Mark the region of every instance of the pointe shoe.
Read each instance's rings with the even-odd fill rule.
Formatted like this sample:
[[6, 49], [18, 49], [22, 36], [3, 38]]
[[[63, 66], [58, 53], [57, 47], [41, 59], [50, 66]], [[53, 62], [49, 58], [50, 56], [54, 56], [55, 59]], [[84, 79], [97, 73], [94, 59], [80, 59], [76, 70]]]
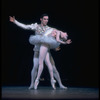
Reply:
[[34, 89], [37, 89], [38, 83], [39, 85], [39, 80], [37, 79], [36, 78], [34, 85]]
[[57, 80], [51, 79], [51, 84], [54, 90], [55, 89], [56, 89], [55, 85], [56, 81]]
[[68, 88], [63, 85], [60, 85], [60, 88], [62, 89], [66, 89]]

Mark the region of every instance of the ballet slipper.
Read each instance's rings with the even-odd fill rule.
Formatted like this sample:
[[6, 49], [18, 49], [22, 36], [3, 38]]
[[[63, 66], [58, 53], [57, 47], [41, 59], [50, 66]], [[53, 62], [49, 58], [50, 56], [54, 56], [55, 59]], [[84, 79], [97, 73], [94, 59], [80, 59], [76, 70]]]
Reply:
[[63, 85], [60, 85], [60, 88], [62, 89], [66, 89], [68, 88]]
[[34, 86], [32, 83], [32, 85], [30, 85], [29, 89], [28, 87], [29, 90], [35, 87]]

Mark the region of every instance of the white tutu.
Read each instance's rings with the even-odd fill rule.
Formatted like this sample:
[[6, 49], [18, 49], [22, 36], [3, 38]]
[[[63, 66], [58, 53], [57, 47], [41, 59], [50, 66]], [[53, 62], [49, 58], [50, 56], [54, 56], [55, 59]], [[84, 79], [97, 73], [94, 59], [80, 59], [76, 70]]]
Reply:
[[51, 49], [56, 48], [61, 44], [57, 42], [54, 37], [50, 36], [40, 35], [31, 35], [29, 38], [29, 43], [33, 45], [40, 44], [38, 45], [43, 44], [45, 44], [49, 46], [50, 48]]

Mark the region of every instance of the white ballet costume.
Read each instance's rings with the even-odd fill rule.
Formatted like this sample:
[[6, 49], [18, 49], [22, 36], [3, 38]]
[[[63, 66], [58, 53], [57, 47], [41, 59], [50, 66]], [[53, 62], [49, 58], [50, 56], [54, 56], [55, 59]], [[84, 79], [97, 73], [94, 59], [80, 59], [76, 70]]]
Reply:
[[29, 40], [30, 44], [34, 45], [39, 44], [44, 44], [48, 45], [50, 49], [52, 49], [57, 48], [60, 44], [60, 42], [59, 44], [53, 36], [51, 36], [51, 32], [53, 31], [53, 28], [49, 28], [49, 29], [45, 31], [42, 35], [31, 35], [29, 38]]

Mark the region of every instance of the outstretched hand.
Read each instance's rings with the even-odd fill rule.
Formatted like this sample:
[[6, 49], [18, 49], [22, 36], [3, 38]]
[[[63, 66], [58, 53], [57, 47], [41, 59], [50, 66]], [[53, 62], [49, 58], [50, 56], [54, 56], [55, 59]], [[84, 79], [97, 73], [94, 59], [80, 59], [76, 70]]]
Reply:
[[12, 22], [15, 22], [15, 16], [11, 17], [12, 16], [9, 16], [9, 20]]
[[68, 39], [66, 42], [66, 44], [68, 44], [72, 43], [71, 39]]

